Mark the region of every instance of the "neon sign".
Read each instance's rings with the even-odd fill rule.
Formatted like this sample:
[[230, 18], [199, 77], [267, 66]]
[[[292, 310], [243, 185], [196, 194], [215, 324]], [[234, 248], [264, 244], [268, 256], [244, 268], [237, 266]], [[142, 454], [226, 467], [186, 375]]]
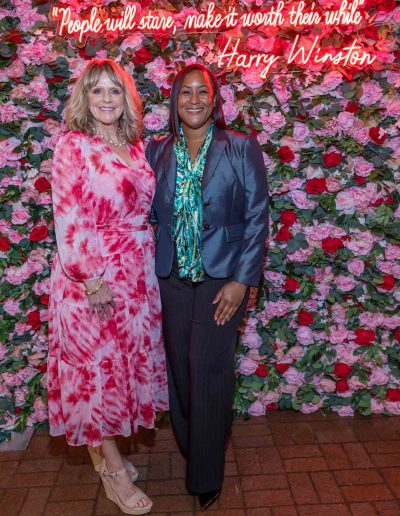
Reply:
[[[180, 15], [162, 10], [158, 11], [152, 10], [143, 11], [138, 3], [128, 4], [117, 13], [108, 11], [104, 8], [93, 7], [81, 16], [73, 12], [70, 7], [52, 7], [51, 16], [57, 23], [57, 32], [60, 36], [76, 38], [80, 43], [86, 38], [104, 34], [116, 37], [134, 31], [140, 31], [146, 33], [161, 33], [176, 37], [183, 33], [222, 33], [236, 29], [248, 29], [265, 31], [268, 27], [291, 28], [295, 29], [325, 26], [329, 28], [338, 27], [358, 28], [362, 23], [368, 25], [368, 14], [360, 10], [366, 0], [343, 0], [338, 8], [322, 11], [313, 1], [310, 6], [303, 0], [291, 5], [282, 0], [264, 10], [240, 12], [235, 6], [231, 6], [224, 12], [216, 9], [215, 3], [211, 2], [205, 12], [189, 12], [183, 20]], [[261, 67], [260, 76], [264, 79], [277, 62], [284, 59], [288, 65], [293, 64], [304, 66], [308, 64], [325, 65], [356, 66], [361, 67], [371, 65], [376, 59], [376, 55], [363, 48], [357, 37], [343, 48], [325, 49], [320, 46], [320, 36], [316, 35], [306, 47], [301, 41], [301, 37], [298, 33], [284, 54], [257, 52], [251, 53], [241, 51], [241, 40], [229, 36], [225, 45], [218, 56], [218, 67], [239, 67], [244, 68]]]

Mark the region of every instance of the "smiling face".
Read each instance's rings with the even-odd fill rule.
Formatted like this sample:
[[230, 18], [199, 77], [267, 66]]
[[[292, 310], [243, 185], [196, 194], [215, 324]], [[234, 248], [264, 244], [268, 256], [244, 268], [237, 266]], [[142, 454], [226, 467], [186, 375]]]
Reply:
[[89, 89], [88, 96], [88, 108], [95, 121], [95, 125], [100, 128], [103, 126], [108, 127], [117, 125], [118, 121], [122, 114], [124, 109], [124, 93], [121, 87], [114, 83], [105, 71], [103, 71], [98, 81], [93, 87]]
[[207, 74], [200, 70], [193, 70], [184, 77], [178, 96], [178, 114], [184, 129], [186, 128], [194, 130], [198, 129], [207, 128], [211, 123], [214, 106], [214, 94], [211, 82]]

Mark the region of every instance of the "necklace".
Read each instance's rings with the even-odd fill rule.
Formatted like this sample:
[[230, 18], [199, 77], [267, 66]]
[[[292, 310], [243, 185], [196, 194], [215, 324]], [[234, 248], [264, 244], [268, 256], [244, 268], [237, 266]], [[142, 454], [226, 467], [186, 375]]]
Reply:
[[109, 138], [105, 135], [99, 132], [96, 127], [93, 127], [93, 130], [94, 134], [95, 134], [107, 142], [107, 143], [112, 145], [116, 147], [123, 147], [127, 145], [127, 141], [123, 135], [121, 141], [117, 140], [118, 141], [115, 141]]

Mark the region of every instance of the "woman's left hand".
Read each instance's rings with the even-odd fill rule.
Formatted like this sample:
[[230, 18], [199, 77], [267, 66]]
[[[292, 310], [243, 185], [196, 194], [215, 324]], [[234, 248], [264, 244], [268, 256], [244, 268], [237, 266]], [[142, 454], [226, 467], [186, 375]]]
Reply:
[[212, 304], [218, 304], [214, 317], [217, 325], [223, 325], [231, 319], [241, 304], [245, 296], [248, 286], [244, 284], [234, 281], [225, 284], [217, 294]]

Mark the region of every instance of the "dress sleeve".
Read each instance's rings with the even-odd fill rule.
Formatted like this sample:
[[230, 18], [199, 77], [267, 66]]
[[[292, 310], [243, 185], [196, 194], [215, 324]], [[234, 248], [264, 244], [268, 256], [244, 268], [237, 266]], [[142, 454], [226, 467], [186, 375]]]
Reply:
[[55, 149], [52, 162], [52, 191], [54, 219], [58, 254], [64, 272], [70, 279], [80, 282], [100, 277], [104, 271], [104, 262], [99, 249], [95, 215], [93, 209], [93, 193], [89, 187], [88, 168], [81, 151], [81, 135], [75, 132], [71, 132], [61, 137]]
[[260, 277], [268, 232], [268, 188], [265, 167], [261, 148], [256, 138], [250, 136], [246, 138], [242, 157], [243, 163], [245, 194], [246, 198], [245, 205], [245, 228], [242, 247], [233, 277], [235, 281], [252, 286], [257, 286]]

